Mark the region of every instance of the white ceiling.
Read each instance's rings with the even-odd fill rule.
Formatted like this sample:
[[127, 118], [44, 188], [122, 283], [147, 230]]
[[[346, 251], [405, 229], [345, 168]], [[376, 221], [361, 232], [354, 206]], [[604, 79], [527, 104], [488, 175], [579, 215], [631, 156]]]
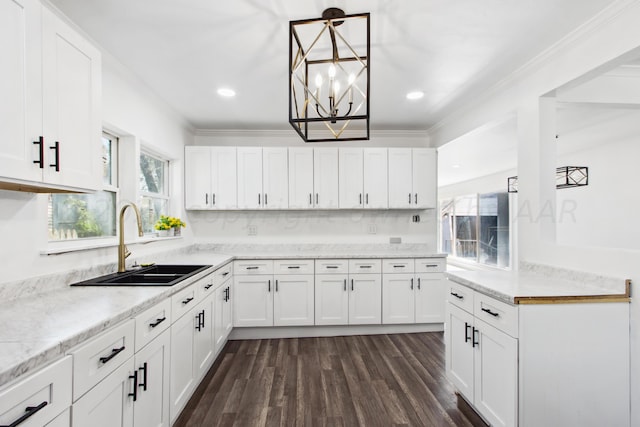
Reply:
[[[117, 59], [134, 72], [197, 129], [288, 129], [288, 20], [317, 18], [326, 7], [341, 7], [347, 14], [371, 12], [371, 129], [400, 130], [425, 130], [489, 86], [493, 85], [606, 7], [614, 0], [352, 0], [319, 1], [275, 0], [50, 0]], [[215, 91], [223, 85], [235, 89], [238, 95], [231, 99], [220, 98]], [[420, 101], [407, 101], [404, 95], [411, 90], [423, 90], [426, 96]]]

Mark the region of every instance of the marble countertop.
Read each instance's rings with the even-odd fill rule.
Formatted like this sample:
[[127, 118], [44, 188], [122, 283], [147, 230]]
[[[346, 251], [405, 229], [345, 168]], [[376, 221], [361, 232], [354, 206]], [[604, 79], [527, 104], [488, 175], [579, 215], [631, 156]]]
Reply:
[[447, 271], [448, 279], [510, 304], [535, 304], [568, 301], [629, 301], [629, 290], [630, 282], [623, 279], [607, 277], [545, 266], [533, 265], [526, 265], [518, 271]]
[[[31, 279], [18, 283], [0, 285], [0, 332], [0, 388], [16, 378], [64, 355], [68, 350], [120, 322], [133, 317], [207, 274], [210, 270], [194, 276], [172, 287], [70, 287], [69, 284], [116, 271], [114, 264]], [[423, 245], [373, 245], [263, 245], [258, 247], [246, 245], [195, 245], [179, 253], [166, 254], [157, 258], [157, 263], [211, 265], [216, 269], [235, 259], [368, 258], [444, 257], [447, 255], [429, 252]]]

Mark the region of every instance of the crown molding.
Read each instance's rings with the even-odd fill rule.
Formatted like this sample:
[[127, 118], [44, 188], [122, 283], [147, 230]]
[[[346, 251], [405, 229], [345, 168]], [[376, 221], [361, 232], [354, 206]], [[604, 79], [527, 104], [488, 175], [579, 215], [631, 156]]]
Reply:
[[[275, 130], [239, 129], [195, 129], [195, 136], [206, 137], [263, 137], [284, 138], [299, 137], [293, 129], [283, 130], [284, 129]], [[371, 130], [370, 133], [371, 138], [392, 138], [396, 137], [407, 138], [420, 138], [428, 140], [430, 134], [425, 130]]]

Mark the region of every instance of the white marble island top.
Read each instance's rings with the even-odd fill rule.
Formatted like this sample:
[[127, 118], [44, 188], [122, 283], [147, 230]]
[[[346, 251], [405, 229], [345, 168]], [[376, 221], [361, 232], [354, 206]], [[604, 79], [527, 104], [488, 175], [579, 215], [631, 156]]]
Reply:
[[572, 302], [608, 302], [629, 301], [630, 293], [630, 281], [622, 279], [611, 278], [544, 266], [534, 265], [526, 265], [519, 271], [453, 271], [447, 272], [448, 279], [510, 304], [534, 304]]
[[[122, 321], [133, 317], [206, 275], [210, 270], [194, 276], [172, 287], [136, 287], [128, 286], [106, 287], [99, 286], [81, 287], [70, 287], [69, 284], [110, 273], [116, 270], [114, 264], [30, 279], [17, 283], [0, 285], [0, 375], [0, 387], [19, 377], [61, 357], [70, 349]], [[184, 248], [178, 253], [168, 253], [153, 259], [157, 263], [172, 264], [212, 265], [216, 269], [235, 259], [286, 259], [355, 258], [420, 258], [443, 257], [447, 255], [429, 252], [424, 245], [221, 245], [201, 245]], [[139, 262], [149, 262], [148, 258]]]

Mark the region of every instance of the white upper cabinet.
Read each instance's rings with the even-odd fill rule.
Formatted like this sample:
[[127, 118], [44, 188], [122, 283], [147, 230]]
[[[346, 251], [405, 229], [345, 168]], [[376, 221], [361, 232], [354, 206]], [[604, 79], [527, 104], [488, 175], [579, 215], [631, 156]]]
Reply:
[[185, 209], [235, 209], [237, 205], [236, 174], [236, 147], [209, 147], [187, 146], [185, 150]]
[[266, 209], [288, 209], [288, 151], [286, 147], [278, 147], [268, 148], [264, 147], [262, 155], [263, 167], [263, 175], [262, 179], [263, 191], [263, 203], [262, 207]]
[[363, 151], [363, 178], [364, 208], [375, 209], [383, 209], [388, 207], [388, 188], [387, 165], [387, 148], [365, 148]]
[[420, 209], [436, 207], [436, 187], [437, 183], [436, 154], [435, 150], [430, 148], [389, 148], [388, 172], [389, 180], [389, 208], [411, 208]]
[[313, 168], [314, 180], [314, 191], [313, 200], [315, 208], [326, 209], [335, 209], [339, 207], [339, 167], [338, 148], [314, 148]]
[[237, 147], [237, 171], [238, 209], [286, 209], [288, 205], [288, 156], [286, 147], [263, 148], [259, 147]]
[[340, 208], [388, 208], [387, 189], [387, 148], [339, 148], [339, 184]]
[[314, 207], [314, 152], [313, 148], [289, 148], [289, 208], [296, 209], [309, 209]]
[[2, 70], [7, 73], [0, 84], [0, 93], [5, 107], [0, 108], [0, 188], [16, 189], [29, 187], [32, 191], [45, 191], [55, 189], [77, 191], [98, 190], [101, 186], [100, 138], [101, 134], [101, 56], [98, 50], [48, 9], [31, 0], [0, 0], [0, 36], [4, 42], [0, 46], [0, 53], [7, 65]]

